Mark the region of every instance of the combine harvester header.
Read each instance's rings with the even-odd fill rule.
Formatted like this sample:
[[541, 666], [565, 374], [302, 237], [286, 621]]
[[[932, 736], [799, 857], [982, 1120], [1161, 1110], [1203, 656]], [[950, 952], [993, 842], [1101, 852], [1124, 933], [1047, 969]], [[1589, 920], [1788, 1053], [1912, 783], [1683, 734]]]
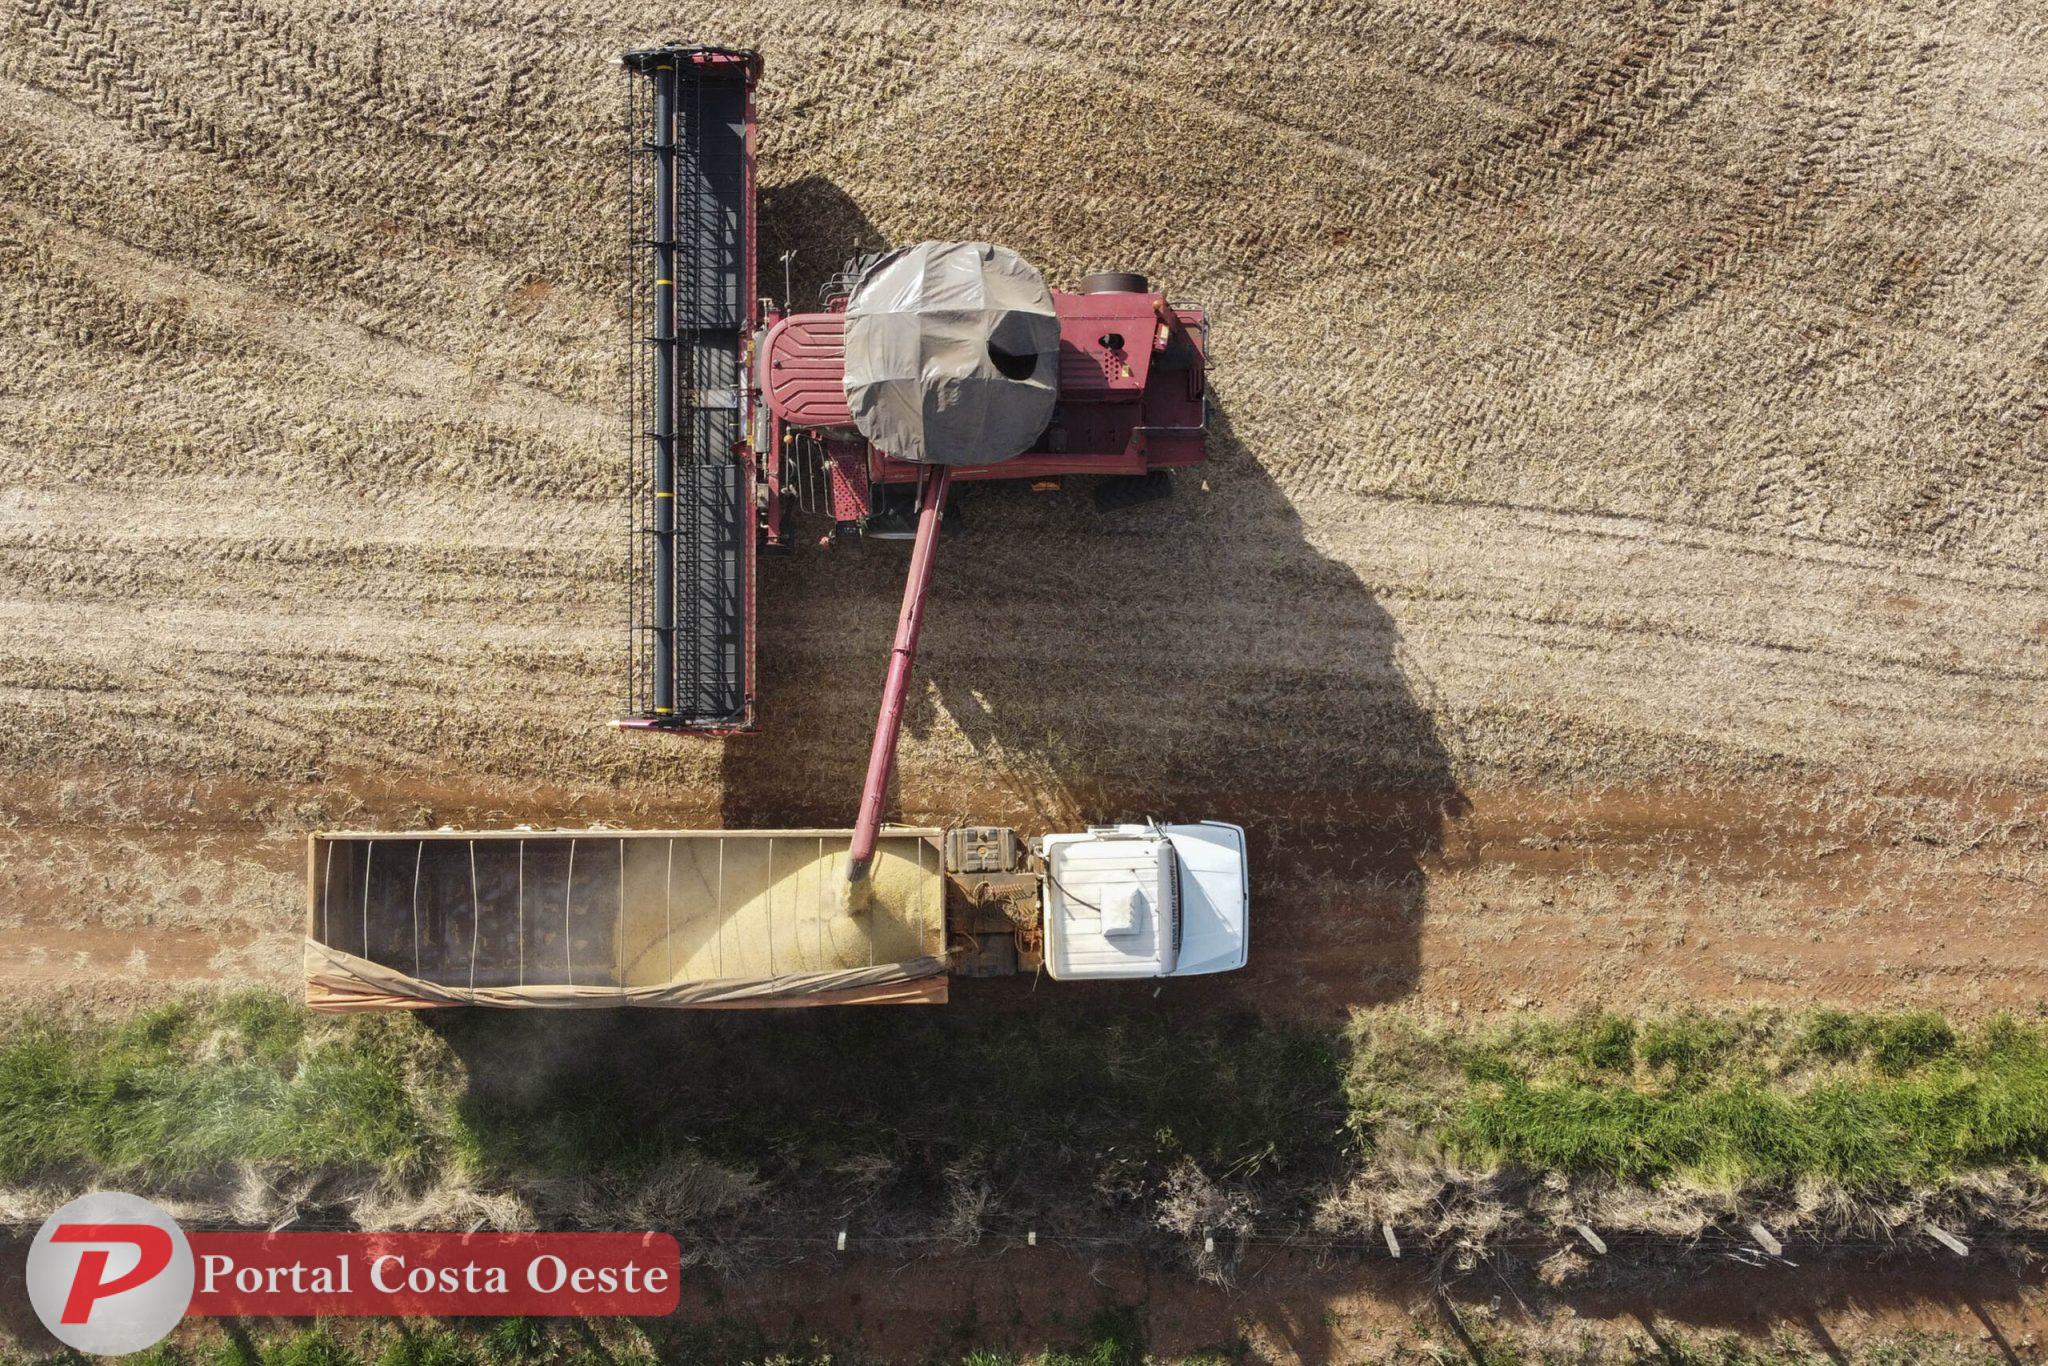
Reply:
[[754, 119], [757, 53], [676, 45], [628, 53], [636, 288], [632, 291], [633, 593], [627, 729], [724, 737], [756, 730], [756, 579], [759, 554], [792, 552], [800, 514], [829, 519], [827, 541], [914, 540], [858, 814], [852, 829], [726, 832], [505, 831], [319, 834], [310, 841], [306, 969], [310, 1004], [340, 1010], [467, 1004], [731, 1007], [944, 1001], [947, 974], [990, 975], [1042, 967], [1055, 978], [1154, 978], [1231, 970], [1246, 961], [1248, 894], [1243, 830], [1223, 823], [1117, 825], [1024, 841], [1010, 828], [883, 829], [882, 814], [947, 501], [956, 483], [1097, 475], [1099, 506], [1130, 505], [1170, 492], [1169, 472], [1205, 456], [1207, 325], [1203, 309], [1171, 302], [1130, 271], [1090, 274], [1076, 294], [1051, 289], [1032, 265], [995, 244], [926, 242], [849, 262], [815, 313], [773, 306], [757, 296]]

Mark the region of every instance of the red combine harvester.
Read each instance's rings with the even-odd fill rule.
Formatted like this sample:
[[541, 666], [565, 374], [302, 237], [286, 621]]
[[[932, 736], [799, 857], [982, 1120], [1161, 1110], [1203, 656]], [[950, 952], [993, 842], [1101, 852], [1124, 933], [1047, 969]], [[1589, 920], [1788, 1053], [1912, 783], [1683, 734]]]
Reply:
[[1141, 502], [1167, 491], [1168, 472], [1204, 459], [1206, 316], [1121, 271], [1088, 275], [1077, 293], [1050, 289], [1034, 267], [995, 244], [927, 242], [851, 261], [815, 313], [773, 307], [757, 293], [754, 119], [757, 53], [674, 45], [626, 55], [633, 144], [629, 194], [638, 264], [631, 296], [633, 479], [632, 647], [626, 728], [725, 737], [756, 729], [755, 610], [758, 556], [794, 550], [798, 516], [829, 517], [828, 543], [867, 538], [914, 540], [858, 817], [851, 830], [321, 832], [308, 842], [307, 1000], [320, 1010], [413, 1009], [439, 1005], [737, 1007], [944, 1001], [947, 977], [1044, 969], [1057, 979], [1163, 978], [1232, 970], [1246, 961], [1249, 913], [1244, 831], [1223, 822], [1119, 824], [1025, 839], [1004, 827], [881, 830], [883, 807], [947, 499], [955, 483], [1099, 475], [1098, 502]]
[[1133, 272], [1092, 273], [1075, 293], [1051, 290], [1015, 255], [986, 244], [925, 244], [852, 262], [835, 280], [820, 312], [785, 312], [756, 298], [753, 110], [759, 55], [726, 49], [667, 47], [628, 54], [627, 68], [645, 78], [643, 147], [645, 363], [634, 395], [642, 475], [638, 571], [648, 616], [638, 624], [631, 727], [725, 736], [757, 725], [754, 661], [756, 553], [791, 549], [799, 510], [828, 511], [836, 538], [913, 535], [911, 559], [849, 869], [857, 880], [873, 851], [947, 495], [952, 484], [997, 479], [1044, 481], [1077, 474], [1112, 478], [1134, 499], [1161, 492], [1166, 472], [1204, 459], [1206, 318], [1200, 307], [1173, 303]]

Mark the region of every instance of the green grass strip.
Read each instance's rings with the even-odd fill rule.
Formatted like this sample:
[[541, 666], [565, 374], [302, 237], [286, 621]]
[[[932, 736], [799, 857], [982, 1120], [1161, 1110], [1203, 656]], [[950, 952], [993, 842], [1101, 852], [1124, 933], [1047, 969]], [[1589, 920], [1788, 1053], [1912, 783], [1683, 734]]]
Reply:
[[278, 1163], [302, 1169], [368, 1168], [402, 1177], [424, 1171], [446, 1150], [434, 1111], [453, 1094], [453, 1082], [432, 1041], [403, 1017], [319, 1022], [281, 996], [255, 992], [163, 1007], [113, 1025], [67, 1024], [42, 1016], [15, 1023], [0, 1044], [0, 1181], [75, 1173], [92, 1179], [136, 1177], [165, 1180], [207, 1174], [239, 1161]]
[[791, 1013], [458, 1012], [424, 1022], [405, 1015], [321, 1018], [274, 994], [247, 993], [186, 1001], [118, 1022], [19, 1018], [0, 1031], [0, 1180], [119, 1184], [146, 1191], [251, 1162], [313, 1173], [357, 1168], [401, 1181], [458, 1173], [483, 1186], [598, 1178], [621, 1190], [701, 1160], [762, 1182], [763, 1193], [801, 1200], [860, 1170], [879, 1173], [909, 1202], [939, 1198], [966, 1168], [1014, 1209], [1033, 1200], [1142, 1191], [1182, 1160], [1261, 1195], [1266, 1214], [1283, 1217], [1388, 1142], [1423, 1144], [1482, 1167], [1514, 1166], [1651, 1184], [1673, 1177], [1725, 1186], [1825, 1178], [1859, 1193], [1929, 1184], [1967, 1171], [2038, 1170], [2048, 1155], [2048, 1029], [2005, 1017], [1961, 1033], [1934, 1015], [1685, 1015], [1643, 1020], [1601, 1015], [1457, 1031], [1388, 1010], [1361, 1014], [1347, 1036], [1241, 1018], [882, 1010]]
[[1429, 1029], [1388, 1013], [1362, 1016], [1355, 1027], [1350, 1088], [1354, 1125], [1368, 1144], [1394, 1131], [1423, 1135], [1468, 1163], [1610, 1177], [1647, 1185], [1675, 1175], [1721, 1187], [1822, 1177], [1858, 1192], [1930, 1184], [1969, 1170], [2037, 1168], [2048, 1156], [2048, 1038], [2042, 1027], [2002, 1017], [1965, 1036], [1932, 1015], [1862, 1016], [1825, 1012], [1803, 1017], [1685, 1015], [1643, 1022], [1610, 1016], [1528, 1023], [1472, 1033]]

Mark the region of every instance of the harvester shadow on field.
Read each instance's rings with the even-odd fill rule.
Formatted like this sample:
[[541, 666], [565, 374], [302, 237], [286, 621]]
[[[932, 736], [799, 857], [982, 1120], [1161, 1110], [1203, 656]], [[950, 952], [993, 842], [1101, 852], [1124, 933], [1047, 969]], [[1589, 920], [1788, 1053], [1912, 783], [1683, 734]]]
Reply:
[[[1417, 975], [1426, 866], [1466, 806], [1445, 744], [1397, 658], [1400, 632], [1352, 568], [1320, 554], [1282, 491], [1234, 431], [1225, 399], [1212, 414], [1208, 464], [1177, 476], [1170, 500], [1112, 511], [1097, 510], [1088, 480], [1049, 494], [1006, 483], [956, 486], [961, 527], [942, 540], [889, 816], [906, 822], [1002, 821], [1032, 832], [1143, 817], [1229, 820], [1247, 828], [1255, 861], [1252, 965], [1227, 979], [1171, 983], [1174, 998], [1287, 1001], [1293, 1010], [1333, 1013], [1406, 995]], [[762, 733], [725, 743], [723, 818], [728, 827], [848, 823], [858, 798], [905, 565], [905, 547], [886, 543], [827, 551], [808, 547], [764, 565], [760, 589]], [[1110, 1002], [1155, 990], [1150, 984], [1062, 986], [1075, 1002]], [[1031, 989], [1028, 984], [960, 983], [962, 996]]]
[[787, 184], [761, 187], [758, 197], [759, 236], [757, 266], [759, 289], [799, 311], [820, 307], [824, 284], [855, 257], [887, 249], [889, 242], [849, 195], [828, 178], [809, 174]]
[[[1092, 479], [1046, 494], [1009, 482], [954, 486], [959, 525], [942, 540], [888, 817], [907, 822], [1003, 822], [1034, 832], [1144, 816], [1228, 820], [1247, 827], [1255, 860], [1252, 965], [1224, 979], [1172, 983], [1171, 998], [1269, 1003], [1326, 1015], [1406, 995], [1418, 973], [1424, 877], [1466, 805], [1448, 750], [1400, 658], [1400, 631], [1353, 568], [1319, 552], [1288, 498], [1231, 423], [1227, 361], [1215, 373], [1207, 464], [1179, 474], [1169, 500], [1099, 511]], [[848, 824], [856, 808], [909, 548], [888, 542], [826, 550], [812, 545], [762, 563], [758, 600], [761, 733], [724, 742], [721, 817], [728, 828]], [[788, 294], [803, 307], [850, 257], [888, 244], [854, 199], [815, 175], [762, 193], [760, 256], [763, 288], [782, 286], [782, 253], [794, 250]], [[1073, 1002], [1118, 1002], [1155, 989], [1151, 983], [1061, 988]], [[958, 984], [961, 996], [1031, 990], [1031, 982]]]

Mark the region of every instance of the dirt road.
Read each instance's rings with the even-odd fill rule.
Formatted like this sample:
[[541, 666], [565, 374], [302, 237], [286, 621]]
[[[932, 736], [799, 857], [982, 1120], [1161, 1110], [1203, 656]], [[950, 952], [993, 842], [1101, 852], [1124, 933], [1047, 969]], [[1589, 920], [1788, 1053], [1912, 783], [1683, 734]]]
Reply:
[[1005, 1246], [927, 1260], [897, 1249], [802, 1258], [738, 1281], [704, 1274], [689, 1281], [677, 1318], [687, 1323], [749, 1323], [773, 1340], [853, 1341], [889, 1361], [942, 1358], [969, 1343], [1027, 1352], [1082, 1339], [1103, 1310], [1129, 1305], [1137, 1334], [1161, 1361], [1240, 1351], [1247, 1360], [1328, 1363], [1486, 1359], [1513, 1343], [1523, 1359], [1574, 1361], [1684, 1359], [1733, 1335], [1774, 1342], [1789, 1360], [2037, 1361], [2044, 1324], [2039, 1276], [1903, 1257], [1885, 1273], [1831, 1265], [1771, 1269], [1698, 1263], [1668, 1281], [1551, 1291], [1526, 1266], [1437, 1279], [1424, 1267], [1402, 1268], [1375, 1254], [1321, 1256], [1279, 1246], [1252, 1249], [1230, 1290], [1203, 1284], [1120, 1249]]
[[2048, 183], [2041, 179], [2048, 30], [2001, 4], [1606, 4], [1557, 10], [1445, 0], [1371, 7], [1164, 5], [1062, 16], [985, 6], [417, 6], [24, 4], [0, 21], [0, 980], [16, 995], [136, 996], [208, 979], [289, 981], [296, 959], [298, 833], [323, 824], [599, 819], [703, 824], [844, 820], [852, 808], [901, 567], [890, 548], [771, 562], [761, 601], [766, 734], [720, 746], [622, 738], [603, 728], [623, 688], [617, 52], [671, 34], [763, 48], [764, 253], [796, 247], [800, 290], [861, 246], [926, 237], [993, 237], [1067, 283], [1090, 267], [1134, 267], [1214, 309], [1218, 423], [1212, 463], [1168, 504], [1098, 515], [1085, 494], [978, 493], [942, 568], [900, 780], [901, 815], [1050, 822], [1151, 812], [1228, 816], [1259, 832], [1262, 876], [1253, 969], [1208, 990], [1233, 1003], [1331, 1018], [1364, 1001], [1464, 1010], [1755, 999], [1940, 1005], [1968, 1014], [2042, 999], [2048, 802]]

